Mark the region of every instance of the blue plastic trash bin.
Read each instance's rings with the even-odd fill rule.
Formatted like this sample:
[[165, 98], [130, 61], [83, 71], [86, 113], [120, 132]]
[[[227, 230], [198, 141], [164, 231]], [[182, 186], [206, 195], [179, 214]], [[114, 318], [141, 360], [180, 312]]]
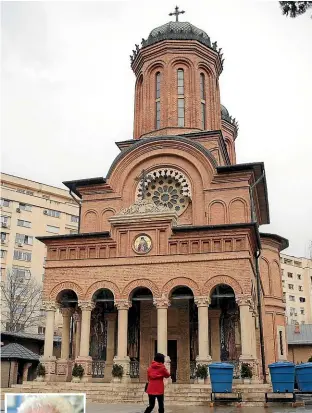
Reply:
[[213, 363], [209, 365], [209, 371], [213, 393], [232, 393], [233, 375], [233, 365], [228, 363]]
[[269, 365], [270, 372], [273, 390], [273, 392], [288, 392], [292, 393], [294, 391], [295, 371], [295, 364], [290, 362], [277, 362]]
[[295, 366], [295, 372], [298, 385], [299, 390], [303, 392], [312, 392], [312, 362], [306, 362], [308, 363], [303, 363]]

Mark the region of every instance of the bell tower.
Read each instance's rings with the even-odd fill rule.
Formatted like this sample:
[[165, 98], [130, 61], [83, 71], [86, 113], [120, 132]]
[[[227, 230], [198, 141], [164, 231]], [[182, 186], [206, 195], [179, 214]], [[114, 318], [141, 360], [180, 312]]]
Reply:
[[222, 50], [217, 48], [217, 42], [211, 42], [210, 38], [207, 33], [188, 22], [179, 21], [179, 15], [185, 12], [176, 7], [175, 12], [168, 14], [175, 17], [175, 21], [171, 21], [151, 31], [147, 39], [142, 39], [141, 46], [137, 45], [131, 56], [131, 67], [136, 76], [135, 95], [134, 128], [134, 140], [144, 137], [162, 135], [174, 135], [211, 130], [220, 130], [222, 126], [221, 119], [221, 110], [219, 86], [219, 77], [223, 68]]

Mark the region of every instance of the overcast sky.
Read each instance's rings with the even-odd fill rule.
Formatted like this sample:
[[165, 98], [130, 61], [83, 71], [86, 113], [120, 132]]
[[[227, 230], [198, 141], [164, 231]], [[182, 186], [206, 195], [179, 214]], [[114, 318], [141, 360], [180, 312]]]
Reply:
[[[168, 15], [176, 4], [166, 1], [132, 1], [70, 2], [2, 2], [2, 92], [1, 101], [2, 172], [62, 187], [62, 181], [100, 176], [105, 176], [118, 151], [115, 142], [132, 138], [134, 85], [135, 77], [131, 70], [129, 56], [135, 44], [146, 38], [152, 29], [172, 19]], [[182, 0], [178, 5], [186, 11], [181, 20], [189, 21], [204, 30], [223, 50], [225, 59], [224, 70], [220, 79], [221, 99], [232, 115], [238, 119], [240, 127], [236, 145], [237, 163], [265, 161], [270, 206], [271, 224], [261, 227], [261, 231], [277, 233], [289, 239], [290, 247], [285, 252], [294, 255], [309, 256], [309, 242], [312, 238], [312, 162], [311, 110], [312, 104], [312, 21], [308, 14], [296, 19], [289, 19], [282, 15], [277, 2], [231, 1], [197, 1]]]

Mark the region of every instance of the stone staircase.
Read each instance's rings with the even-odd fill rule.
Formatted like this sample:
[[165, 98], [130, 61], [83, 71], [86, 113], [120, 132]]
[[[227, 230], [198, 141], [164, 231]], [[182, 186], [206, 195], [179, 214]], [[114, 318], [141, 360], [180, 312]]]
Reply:
[[[26, 382], [22, 385], [15, 385], [11, 388], [7, 389], [2, 389], [2, 396], [5, 393], [40, 393], [47, 392], [52, 393], [56, 392], [71, 393], [86, 393], [88, 402], [93, 402], [109, 404], [146, 404], [148, 399], [144, 391], [144, 383], [131, 383], [127, 384], [113, 383], [73, 383], [69, 382], [63, 383], [49, 383], [49, 384], [37, 382]], [[211, 385], [197, 384], [170, 384], [166, 386], [165, 394], [166, 404], [171, 405], [209, 405], [211, 400]], [[241, 384], [233, 386], [233, 392], [241, 392], [243, 397], [244, 405], [263, 405], [265, 400], [265, 392], [270, 390], [270, 385], [254, 384], [247, 385]]]

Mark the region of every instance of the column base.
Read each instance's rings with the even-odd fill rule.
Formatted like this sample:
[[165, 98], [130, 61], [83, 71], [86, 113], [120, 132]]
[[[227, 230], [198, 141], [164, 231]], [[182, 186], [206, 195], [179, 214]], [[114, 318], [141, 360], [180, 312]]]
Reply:
[[70, 381], [72, 377], [72, 360], [64, 359], [58, 359], [56, 362], [56, 381], [65, 382]]
[[80, 356], [75, 359], [75, 363], [80, 364], [84, 369], [84, 374], [81, 380], [81, 382], [91, 382], [92, 380], [92, 359], [90, 356], [82, 357], [84, 356]]
[[44, 381], [47, 382], [54, 382], [56, 379], [56, 357], [54, 356], [43, 356], [40, 358], [40, 362], [45, 368], [46, 374], [45, 372]]
[[[121, 358], [120, 358], [117, 356], [115, 356], [113, 360], [113, 364], [117, 364], [122, 366], [123, 368], [123, 376], [121, 380], [121, 382], [129, 382], [131, 381], [130, 374], [130, 359], [128, 356]], [[112, 381], [114, 381], [114, 377], [112, 377]]]
[[246, 363], [249, 364], [252, 370], [252, 380], [251, 378], [252, 383], [256, 383], [260, 382], [260, 378], [259, 363], [258, 359], [255, 358], [251, 355], [242, 355], [239, 357], [240, 367], [241, 368], [242, 363]]

